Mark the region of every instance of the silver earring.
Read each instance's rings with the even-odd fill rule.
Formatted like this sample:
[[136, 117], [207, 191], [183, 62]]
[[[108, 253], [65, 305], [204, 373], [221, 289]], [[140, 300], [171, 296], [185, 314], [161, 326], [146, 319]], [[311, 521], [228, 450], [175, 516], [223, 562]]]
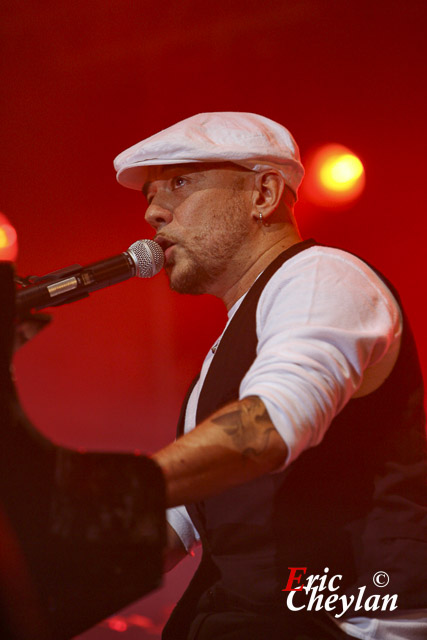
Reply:
[[258, 222], [260, 222], [262, 226], [267, 227], [271, 226], [270, 225], [268, 222], [264, 221], [263, 217], [262, 212], [259, 212], [259, 218]]

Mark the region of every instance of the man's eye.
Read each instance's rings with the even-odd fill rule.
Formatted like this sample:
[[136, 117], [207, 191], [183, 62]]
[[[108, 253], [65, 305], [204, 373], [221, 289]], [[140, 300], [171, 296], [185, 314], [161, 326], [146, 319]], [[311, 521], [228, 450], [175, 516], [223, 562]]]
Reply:
[[172, 187], [175, 188], [179, 188], [183, 186], [187, 183], [187, 180], [181, 176], [176, 176], [178, 177], [173, 178], [172, 183]]

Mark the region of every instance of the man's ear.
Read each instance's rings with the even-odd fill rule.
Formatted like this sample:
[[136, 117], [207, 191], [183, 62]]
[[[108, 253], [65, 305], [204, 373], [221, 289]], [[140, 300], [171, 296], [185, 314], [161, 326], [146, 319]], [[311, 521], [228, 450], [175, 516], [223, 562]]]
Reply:
[[278, 207], [284, 192], [285, 186], [285, 182], [283, 176], [275, 170], [268, 170], [257, 172], [255, 176], [254, 185], [253, 205], [254, 205], [253, 217], [259, 219], [261, 213], [263, 221], [267, 221]]

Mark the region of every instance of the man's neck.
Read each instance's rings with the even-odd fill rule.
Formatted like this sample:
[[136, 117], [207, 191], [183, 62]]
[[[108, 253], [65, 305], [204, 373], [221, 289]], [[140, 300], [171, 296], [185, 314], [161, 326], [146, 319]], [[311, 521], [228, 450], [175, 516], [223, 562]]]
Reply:
[[301, 241], [301, 238], [296, 230], [278, 239], [275, 243], [271, 244], [255, 256], [255, 260], [249, 263], [247, 268], [241, 275], [238, 280], [231, 284], [220, 297], [223, 301], [228, 311], [242, 295], [246, 293], [258, 277], [277, 256], [290, 247]]

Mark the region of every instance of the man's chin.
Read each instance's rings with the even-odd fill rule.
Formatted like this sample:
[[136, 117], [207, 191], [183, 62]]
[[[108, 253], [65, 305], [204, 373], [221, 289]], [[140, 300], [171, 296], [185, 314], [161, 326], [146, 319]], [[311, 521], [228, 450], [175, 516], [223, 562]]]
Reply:
[[169, 280], [170, 288], [174, 291], [180, 294], [199, 295], [206, 293], [205, 287], [200, 283], [194, 283], [196, 282], [178, 280], [177, 282]]
[[170, 288], [174, 291], [181, 294], [200, 295], [206, 293], [206, 278], [203, 278], [197, 269], [187, 270], [181, 270], [175, 265], [169, 265], [165, 268], [169, 281]]

